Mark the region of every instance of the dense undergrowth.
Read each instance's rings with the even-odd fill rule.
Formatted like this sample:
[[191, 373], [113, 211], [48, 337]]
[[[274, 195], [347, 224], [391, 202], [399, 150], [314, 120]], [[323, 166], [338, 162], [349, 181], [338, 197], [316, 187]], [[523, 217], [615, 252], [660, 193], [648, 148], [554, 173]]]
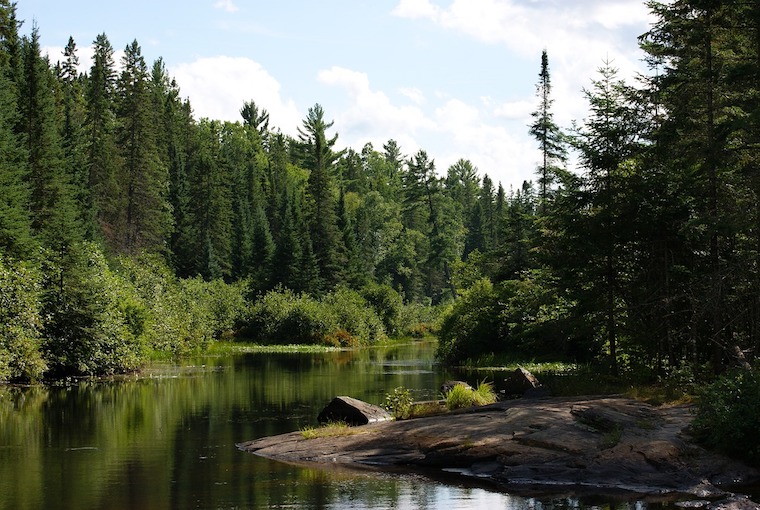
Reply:
[[391, 336], [419, 336], [433, 329], [436, 311], [428, 307], [404, 304], [400, 295], [388, 285], [371, 284], [357, 291], [342, 286], [319, 298], [280, 289], [252, 297], [247, 282], [226, 283], [221, 280], [206, 281], [200, 278], [183, 279], [176, 277], [161, 256], [117, 257], [110, 261], [95, 244], [83, 244], [76, 253], [69, 254], [78, 262], [63, 264], [48, 253], [41, 253], [38, 259], [18, 262], [0, 258], [0, 381], [27, 382], [68, 377], [109, 375], [133, 371], [152, 358], [176, 357], [207, 349], [221, 338], [234, 336], [269, 345], [307, 344], [317, 346], [352, 347], [377, 343]]

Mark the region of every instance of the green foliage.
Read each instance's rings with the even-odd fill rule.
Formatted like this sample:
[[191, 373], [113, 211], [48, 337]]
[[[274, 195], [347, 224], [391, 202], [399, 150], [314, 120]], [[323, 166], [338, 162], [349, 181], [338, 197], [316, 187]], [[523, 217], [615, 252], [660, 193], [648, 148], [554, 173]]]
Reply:
[[[349, 343], [370, 344], [386, 338], [385, 329], [374, 308], [356, 291], [340, 286], [323, 298], [322, 305], [332, 312], [340, 329], [346, 331], [353, 338]], [[328, 335], [329, 343], [335, 344], [336, 342], [330, 340]], [[337, 343], [343, 346], [343, 341]]]
[[471, 389], [464, 385], [458, 384], [453, 387], [445, 396], [447, 410], [452, 410], [470, 407], [474, 406], [476, 402], [475, 396], [475, 392]]
[[142, 360], [143, 350], [142, 339], [132, 333], [138, 327], [122, 307], [122, 303], [130, 303], [129, 295], [130, 289], [124, 287], [119, 277], [111, 271], [102, 252], [93, 245], [85, 244], [79, 248], [77, 263], [71, 266], [59, 266], [51, 259], [45, 260], [44, 271], [49, 276], [55, 277], [47, 283], [45, 306], [47, 317], [45, 328], [45, 349], [52, 375], [56, 377], [74, 375], [105, 375], [128, 371], [137, 368]]
[[483, 353], [492, 352], [503, 348], [500, 344], [502, 340], [500, 328], [500, 316], [504, 309], [504, 305], [500, 301], [498, 293], [489, 279], [481, 279], [466, 291], [443, 318], [437, 355], [441, 359], [450, 362], [476, 356]]
[[372, 343], [385, 338], [385, 332], [382, 323], [375, 312], [357, 292], [342, 287], [325, 296], [322, 300], [317, 300], [306, 294], [297, 294], [287, 289], [277, 289], [269, 292], [255, 302], [249, 313], [246, 331], [256, 341], [275, 344], [303, 343], [308, 344], [324, 344], [336, 346], [352, 346]]
[[155, 351], [172, 353], [178, 355], [205, 347], [225, 333], [235, 328], [245, 312], [247, 305], [244, 297], [246, 289], [245, 283], [227, 284], [220, 280], [206, 282], [199, 278], [181, 280], [174, 276], [166, 264], [160, 257], [143, 254], [137, 258], [122, 257], [119, 262], [119, 270], [128, 284], [132, 286], [133, 293], [125, 301], [126, 312], [133, 330], [138, 330], [147, 346]]
[[403, 311], [403, 301], [401, 297], [390, 285], [373, 283], [364, 286], [360, 291], [361, 295], [374, 310], [377, 315], [381, 320], [387, 334], [391, 336], [398, 334], [401, 328], [402, 315]]
[[484, 381], [479, 384], [477, 388], [471, 388], [463, 384], [457, 384], [444, 396], [446, 401], [446, 406], [448, 410], [452, 410], [475, 406], [481, 406], [495, 403], [497, 399], [496, 393], [494, 392], [492, 383], [488, 383]]
[[409, 389], [402, 387], [397, 387], [390, 393], [386, 394], [383, 406], [395, 419], [399, 420], [409, 418], [411, 413], [413, 401]]
[[760, 436], [757, 431], [760, 423], [760, 378], [756, 371], [736, 370], [723, 376], [708, 386], [700, 396], [697, 412], [691, 428], [696, 438], [705, 445], [755, 465], [760, 465]]
[[474, 389], [475, 399], [476, 405], [486, 405], [495, 403], [497, 401], [497, 397], [495, 392], [493, 388], [493, 383], [483, 381]]
[[541, 272], [526, 273], [521, 280], [508, 280], [496, 286], [487, 278], [479, 280], [444, 314], [437, 357], [449, 363], [460, 363], [467, 359], [479, 358], [495, 353], [531, 358], [539, 357], [572, 358], [582, 359], [592, 357], [594, 351], [571, 330], [570, 315], [573, 308], [571, 303], [561, 297]]
[[32, 382], [42, 378], [47, 366], [41, 352], [41, 333], [42, 327], [41, 274], [27, 264], [7, 262], [0, 255], [0, 381], [17, 381]]

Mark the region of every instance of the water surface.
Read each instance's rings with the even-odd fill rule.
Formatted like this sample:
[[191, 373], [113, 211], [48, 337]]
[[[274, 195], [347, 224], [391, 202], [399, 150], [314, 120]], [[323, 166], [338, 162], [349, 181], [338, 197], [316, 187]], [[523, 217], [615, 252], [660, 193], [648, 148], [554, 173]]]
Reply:
[[[136, 376], [110, 381], [90, 381], [65, 386], [20, 388], [0, 387], [0, 509], [130, 509], [241, 508], [343, 509], [378, 508], [515, 509], [597, 507], [601, 502], [581, 502], [572, 498], [526, 498], [513, 496], [443, 477], [432, 478], [413, 474], [361, 473], [298, 467], [265, 459], [235, 449], [236, 443], [316, 425], [315, 415], [336, 395], [348, 395], [380, 405], [386, 394], [399, 385], [412, 389], [415, 400], [435, 398], [442, 381], [459, 375], [446, 372], [432, 363], [434, 344], [418, 344], [370, 349], [361, 351], [312, 354], [246, 354], [218, 357], [201, 357], [173, 365], [157, 365]], [[617, 507], [642, 507], [643, 503], [629, 502]]]

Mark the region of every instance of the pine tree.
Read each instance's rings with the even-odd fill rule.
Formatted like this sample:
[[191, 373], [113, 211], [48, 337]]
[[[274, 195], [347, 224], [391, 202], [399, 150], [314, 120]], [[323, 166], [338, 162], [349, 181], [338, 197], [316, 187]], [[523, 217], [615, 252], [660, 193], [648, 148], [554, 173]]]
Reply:
[[15, 258], [22, 259], [31, 254], [33, 243], [29, 213], [29, 190], [26, 180], [27, 161], [24, 149], [15, 130], [18, 120], [18, 113], [15, 93], [16, 87], [11, 83], [9, 59], [0, 50], [0, 156], [0, 207], [0, 251]]
[[313, 252], [318, 264], [321, 280], [329, 287], [334, 286], [339, 280], [338, 246], [342, 242], [337, 224], [333, 168], [335, 163], [342, 154], [334, 152], [332, 148], [336, 144], [337, 136], [327, 139], [327, 131], [334, 123], [325, 121], [323, 108], [318, 104], [308, 110], [307, 118], [303, 120], [303, 127], [299, 129], [299, 136], [303, 149], [303, 165], [310, 171], [307, 183], [308, 209], [308, 221]]
[[40, 55], [39, 34], [35, 26], [30, 37], [23, 40], [24, 86], [20, 90], [19, 108], [28, 161], [30, 187], [31, 191], [30, 203], [32, 227], [44, 244], [64, 258], [72, 245], [82, 240], [82, 229], [74, 197], [74, 191], [65, 169], [64, 156], [54, 95], [55, 78], [46, 60]]
[[542, 159], [537, 171], [539, 177], [540, 209], [542, 215], [546, 215], [551, 188], [566, 159], [566, 151], [563, 134], [554, 121], [552, 107], [554, 101], [551, 97], [551, 82], [547, 51], [543, 50], [541, 60], [541, 70], [539, 74], [539, 81], [536, 87], [536, 91], [539, 101], [538, 109], [532, 113], [535, 122], [530, 126], [530, 134], [538, 141]]
[[[621, 217], [621, 176], [638, 152], [641, 132], [638, 111], [630, 104], [631, 93], [626, 85], [617, 78], [617, 71], [608, 61], [599, 70], [599, 79], [593, 81], [593, 89], [584, 91], [590, 106], [590, 114], [580, 129], [574, 141], [581, 154], [581, 162], [586, 171], [586, 184], [589, 191], [590, 202], [588, 210], [587, 235], [596, 240], [594, 244], [599, 252], [597, 261], [593, 257], [587, 272], [591, 279], [586, 285], [596, 289], [600, 296], [604, 295], [604, 307], [606, 338], [609, 349], [612, 372], [617, 375], [618, 317], [622, 236], [626, 223], [625, 218]], [[597, 271], [592, 269], [596, 263]]]
[[117, 138], [123, 154], [123, 165], [120, 171], [124, 201], [123, 232], [120, 245], [124, 252], [134, 254], [141, 250], [160, 251], [164, 249], [171, 227], [171, 212], [167, 198], [168, 186], [168, 170], [161, 160], [156, 141], [157, 118], [151, 101], [147, 67], [141, 53], [141, 49], [136, 40], [126, 46], [122, 63], [123, 69], [117, 84], [119, 126]]
[[119, 216], [123, 206], [123, 193], [119, 186], [117, 171], [121, 161], [115, 137], [116, 121], [114, 110], [116, 75], [114, 59], [114, 50], [105, 34], [99, 34], [93, 43], [94, 52], [93, 61], [85, 88], [86, 102], [86, 113], [85, 128], [87, 160], [88, 184], [90, 199], [85, 216], [97, 224], [97, 230], [111, 248], [116, 249], [120, 241], [119, 237], [121, 225]]
[[92, 215], [92, 199], [87, 168], [87, 155], [85, 130], [86, 110], [82, 78], [78, 72], [79, 59], [77, 55], [77, 47], [71, 36], [63, 52], [64, 59], [59, 78], [62, 86], [63, 100], [63, 144], [66, 172], [74, 188], [77, 205], [87, 238], [92, 239], [99, 238], [97, 223]]

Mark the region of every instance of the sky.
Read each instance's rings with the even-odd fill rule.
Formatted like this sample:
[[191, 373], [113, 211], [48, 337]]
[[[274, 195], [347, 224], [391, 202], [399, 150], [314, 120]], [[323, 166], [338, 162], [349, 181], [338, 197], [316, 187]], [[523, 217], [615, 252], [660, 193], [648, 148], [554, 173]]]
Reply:
[[459, 159], [466, 159], [505, 188], [519, 187], [524, 180], [533, 180], [540, 157], [536, 142], [527, 131], [537, 104], [536, 90], [542, 50], [548, 51], [555, 121], [564, 129], [584, 119], [588, 106], [583, 93], [606, 60], [619, 70], [619, 76], [633, 85], [637, 73], [647, 73], [636, 38], [648, 30], [653, 21], [643, 0], [129, 0], [18, 0], [18, 19], [25, 21], [20, 31], [26, 35], [36, 23], [43, 48], [54, 62], [59, 60], [70, 35], [75, 39], [83, 71], [90, 69], [92, 40], [104, 32], [120, 57], [127, 45], [136, 39], [149, 66], [160, 56], [183, 96], [189, 98], [197, 118], [239, 121], [242, 104], [252, 100], [270, 113], [270, 126], [294, 136], [310, 108], [319, 102], [339, 137], [337, 145], [360, 151], [368, 141], [378, 151], [390, 139], [396, 140], [407, 157], [425, 149], [441, 176]]

